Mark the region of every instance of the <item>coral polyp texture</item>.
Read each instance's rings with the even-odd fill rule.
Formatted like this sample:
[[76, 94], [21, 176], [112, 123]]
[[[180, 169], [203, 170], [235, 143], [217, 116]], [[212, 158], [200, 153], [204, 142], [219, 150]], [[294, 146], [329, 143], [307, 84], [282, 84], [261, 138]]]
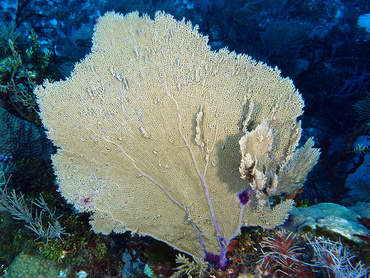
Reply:
[[50, 138], [59, 149], [52, 158], [62, 195], [80, 211], [93, 212], [91, 223], [94, 231], [108, 234], [113, 231], [119, 233], [132, 230], [142, 235], [149, 235], [197, 258], [210, 258], [224, 265], [227, 244], [239, 233], [241, 225], [272, 228], [284, 222], [293, 204], [292, 199], [273, 206], [267, 201], [273, 195], [294, 193], [302, 186], [307, 174], [317, 162], [319, 150], [314, 148], [311, 138], [303, 147], [296, 150], [302, 129], [296, 118], [301, 115], [304, 104], [301, 96], [290, 79], [281, 77], [278, 69], [274, 69], [245, 55], [236, 54], [225, 49], [215, 52], [207, 44], [208, 38], [202, 35], [185, 20], [177, 21], [170, 15], [158, 12], [153, 19], [133, 13], [125, 15], [109, 12], [99, 19], [95, 27], [91, 54], [76, 65], [70, 77], [65, 80], [52, 83], [47, 81], [36, 89], [41, 118]]

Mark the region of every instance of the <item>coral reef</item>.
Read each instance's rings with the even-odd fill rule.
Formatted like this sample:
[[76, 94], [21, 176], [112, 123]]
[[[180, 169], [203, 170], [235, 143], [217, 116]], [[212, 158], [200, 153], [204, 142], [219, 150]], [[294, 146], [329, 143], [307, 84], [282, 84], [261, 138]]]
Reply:
[[[278, 65], [282, 76], [290, 76], [305, 102], [305, 113], [298, 118], [302, 121], [302, 142], [313, 136], [322, 151], [320, 161], [309, 175], [303, 188], [280, 193], [275, 190], [273, 174], [260, 166], [259, 159], [245, 152], [243, 164], [232, 159], [242, 156], [237, 150], [219, 164], [226, 165], [231, 161], [233, 166], [217, 174], [227, 180], [228, 171], [237, 177], [229, 187], [240, 206], [246, 206], [243, 213], [251, 213], [247, 209], [250, 204], [275, 206], [289, 199], [294, 199], [296, 207], [316, 205], [308, 209], [312, 214], [306, 213], [300, 208], [291, 210], [288, 224], [295, 225], [298, 218], [310, 226], [304, 225], [286, 240], [275, 235], [281, 231], [252, 227], [242, 228], [239, 234], [225, 247], [227, 263], [226, 270], [217, 269], [217, 254], [209, 254], [208, 266], [202, 277], [225, 278], [247, 278], [263, 276], [287, 277], [280, 269], [292, 276], [292, 271], [281, 264], [284, 260], [295, 268], [300, 262], [318, 278], [334, 277], [336, 262], [347, 261], [329, 257], [335, 255], [348, 255], [350, 266], [344, 275], [370, 276], [355, 270], [359, 260], [370, 266], [368, 229], [370, 214], [368, 199], [368, 163], [369, 147], [366, 138], [370, 131], [368, 111], [370, 85], [369, 64], [370, 36], [368, 23], [370, 8], [367, 0], [342, 1], [309, 0], [305, 1], [285, 0], [281, 1], [251, 0], [146, 0], [98, 1], [2, 0], [0, 8], [0, 106], [8, 110], [6, 117], [13, 115], [41, 126], [33, 89], [46, 78], [51, 81], [68, 78], [75, 63], [89, 54], [92, 46], [93, 26], [101, 15], [112, 10], [124, 14], [134, 11], [154, 17], [157, 10], [172, 14], [178, 20], [184, 18], [199, 26], [198, 32], [208, 37], [208, 43], [213, 51], [227, 46], [230, 51], [244, 53], [273, 67]], [[89, 224], [98, 196], [95, 186], [79, 200], [78, 206], [85, 208], [87, 212], [79, 213], [59, 195], [49, 156], [52, 149], [43, 151], [36, 141], [21, 142], [35, 136], [28, 128], [14, 130], [18, 121], [16, 117], [13, 125], [6, 126], [7, 120], [1, 120], [2, 147], [13, 151], [0, 154], [0, 188], [22, 196], [27, 205], [42, 195], [49, 207], [54, 209], [60, 223], [67, 231], [58, 238], [46, 240], [27, 228], [24, 221], [15, 220], [8, 212], [0, 212], [0, 276], [5, 278], [8, 267], [19, 253], [39, 261], [41, 256], [56, 263], [64, 276], [77, 277], [170, 277], [181, 264], [176, 264], [175, 257], [178, 251], [150, 237], [143, 237], [140, 228], [132, 233], [102, 235], [93, 233]], [[201, 149], [207, 149], [207, 119], [210, 115], [208, 106], [220, 103], [206, 99], [183, 118], [191, 118], [192, 134], [187, 140]], [[250, 111], [258, 111], [247, 102], [243, 109], [243, 116], [237, 124], [240, 134], [219, 145], [220, 152], [240, 148], [238, 141], [262, 123], [252, 119], [249, 125], [243, 125]], [[305, 249], [296, 252], [295, 261], [278, 252], [275, 245], [262, 244], [266, 240]], [[305, 232], [312, 243], [317, 242], [326, 248], [313, 262], [315, 251], [303, 236]], [[268, 252], [273, 252], [268, 265], [260, 273], [257, 264]], [[203, 75], [200, 69], [197, 76], [194, 67], [186, 79], [188, 83], [196, 83]], [[145, 125], [138, 133], [142, 136], [152, 135], [146, 142], [156, 139]], [[198, 91], [187, 85], [179, 88], [190, 97]], [[71, 165], [82, 160], [79, 153], [69, 158]], [[269, 136], [269, 132], [262, 124], [258, 129], [260, 133]], [[95, 181], [105, 175], [92, 175], [85, 182]], [[170, 165], [162, 157], [153, 164]], [[136, 65], [136, 53], [133, 49], [131, 61]], [[151, 193], [142, 195], [142, 200], [151, 199]], [[323, 204], [324, 210], [317, 211], [321, 202], [336, 204]], [[189, 222], [201, 221], [192, 214]], [[178, 145], [180, 159], [184, 144]], [[100, 151], [96, 151], [94, 159], [100, 159]], [[217, 95], [223, 95], [223, 91], [216, 87]], [[217, 194], [210, 192], [213, 203]], [[147, 152], [148, 156], [153, 152], [161, 153], [154, 149]], [[182, 185], [188, 185], [188, 180], [182, 179]], [[189, 265], [196, 264], [187, 256]], [[277, 189], [282, 189], [283, 182], [279, 182]], [[125, 177], [126, 171], [116, 171]], [[116, 74], [120, 67], [112, 67]], [[66, 130], [68, 121], [62, 121]], [[258, 165], [248, 166], [248, 161]], [[153, 69], [154, 76], [160, 71]], [[189, 169], [187, 164], [180, 169]], [[241, 170], [244, 179], [239, 179]], [[344, 274], [336, 271], [337, 277]], [[137, 116], [142, 112], [138, 107]], [[117, 168], [125, 163], [119, 162]], [[121, 50], [129, 49], [124, 45]], [[95, 69], [98, 75], [103, 73]], [[366, 268], [360, 265], [356, 269]], [[155, 48], [163, 53], [162, 48]]]

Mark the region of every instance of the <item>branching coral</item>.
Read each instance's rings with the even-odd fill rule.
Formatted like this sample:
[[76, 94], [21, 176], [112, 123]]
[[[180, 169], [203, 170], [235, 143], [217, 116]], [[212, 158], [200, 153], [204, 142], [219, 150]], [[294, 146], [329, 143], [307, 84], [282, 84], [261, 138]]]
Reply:
[[361, 121], [363, 120], [367, 122], [369, 125], [370, 121], [370, 92], [367, 92], [367, 97], [364, 99], [359, 101], [353, 106], [358, 115], [357, 120]]
[[274, 277], [313, 277], [312, 272], [304, 266], [300, 260], [301, 252], [304, 248], [298, 246], [296, 240], [296, 235], [291, 232], [288, 232], [284, 230], [276, 230], [273, 236], [265, 238], [262, 242], [262, 254], [260, 264], [256, 269], [261, 273], [270, 274]]
[[[55, 211], [50, 210], [47, 205], [43, 197], [40, 195], [39, 199], [32, 201], [32, 204], [36, 206], [42, 210], [33, 211], [32, 206], [29, 208], [26, 203], [24, 199], [24, 195], [22, 193], [18, 194], [13, 190], [11, 194], [7, 196], [6, 190], [3, 190], [0, 197], [0, 211], [6, 211], [10, 213], [14, 219], [18, 220], [22, 220], [26, 222], [26, 227], [36, 233], [39, 237], [47, 239], [58, 238], [63, 234], [66, 234], [64, 228], [60, 224], [57, 219], [55, 215]], [[47, 212], [47, 216], [43, 215], [44, 212]], [[50, 221], [45, 220], [50, 217]], [[45, 225], [45, 221], [47, 224]]]
[[170, 277], [173, 278], [181, 277], [182, 274], [191, 275], [189, 274], [197, 275], [197, 277], [203, 277], [203, 274], [205, 274], [208, 266], [208, 263], [201, 260], [196, 260], [191, 262], [190, 260], [183, 255], [182, 254], [178, 254], [176, 259], [176, 263], [180, 264], [180, 266], [176, 268], [177, 272], [173, 275]]
[[325, 238], [319, 238], [315, 237], [315, 239], [311, 240], [307, 238], [315, 253], [315, 257], [314, 261], [316, 267], [321, 267], [329, 269], [337, 278], [356, 278], [365, 277], [369, 272], [365, 265], [358, 261], [354, 264], [354, 256], [351, 256], [347, 249], [343, 245], [341, 242], [335, 242], [329, 239]]

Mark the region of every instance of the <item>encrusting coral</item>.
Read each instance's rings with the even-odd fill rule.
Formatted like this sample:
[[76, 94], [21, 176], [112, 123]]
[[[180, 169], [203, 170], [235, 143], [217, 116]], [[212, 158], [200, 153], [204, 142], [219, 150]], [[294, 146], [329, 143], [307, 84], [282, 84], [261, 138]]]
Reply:
[[111, 12], [100, 18], [95, 28], [92, 53], [75, 66], [71, 76], [64, 81], [51, 83], [47, 81], [35, 90], [43, 123], [48, 131], [48, 136], [60, 148], [52, 158], [62, 195], [79, 210], [93, 212], [91, 223], [94, 231], [106, 234], [131, 230], [143, 235], [149, 235], [197, 258], [213, 262], [223, 269], [227, 263], [225, 255], [230, 240], [236, 236], [243, 225], [272, 228], [284, 222], [293, 204], [291, 199], [274, 206], [269, 203], [270, 196], [294, 193], [302, 186], [307, 174], [317, 162], [319, 150], [314, 148], [311, 138], [302, 148], [296, 149], [301, 133], [300, 123], [295, 119], [302, 114], [303, 99], [289, 79], [281, 77], [278, 69], [274, 69], [245, 55], [238, 55], [225, 49], [215, 52], [210, 50], [207, 37], [200, 35], [190, 22], [177, 21], [170, 15], [158, 12], [153, 20], [146, 16], [139, 17], [138, 12], [122, 15]]
[[40, 127], [38, 127], [34, 124], [15, 116], [7, 111], [5, 108], [0, 107], [0, 155], [3, 157], [11, 157], [18, 159], [35, 155], [40, 155], [44, 159], [48, 159], [53, 150], [53, 147], [50, 141], [46, 138], [44, 130]]

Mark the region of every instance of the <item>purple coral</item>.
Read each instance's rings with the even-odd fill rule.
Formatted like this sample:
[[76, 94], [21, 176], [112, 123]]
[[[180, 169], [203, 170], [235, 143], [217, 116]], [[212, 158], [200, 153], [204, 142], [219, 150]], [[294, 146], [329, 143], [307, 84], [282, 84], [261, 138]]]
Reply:
[[248, 203], [249, 199], [249, 192], [247, 189], [243, 191], [238, 195], [240, 203], [244, 206]]
[[205, 261], [209, 262], [214, 265], [217, 269], [224, 270], [222, 271], [226, 270], [229, 264], [229, 262], [227, 258], [226, 257], [226, 252], [227, 251], [223, 252], [223, 248], [220, 255], [219, 255], [207, 252], [206, 251]]

